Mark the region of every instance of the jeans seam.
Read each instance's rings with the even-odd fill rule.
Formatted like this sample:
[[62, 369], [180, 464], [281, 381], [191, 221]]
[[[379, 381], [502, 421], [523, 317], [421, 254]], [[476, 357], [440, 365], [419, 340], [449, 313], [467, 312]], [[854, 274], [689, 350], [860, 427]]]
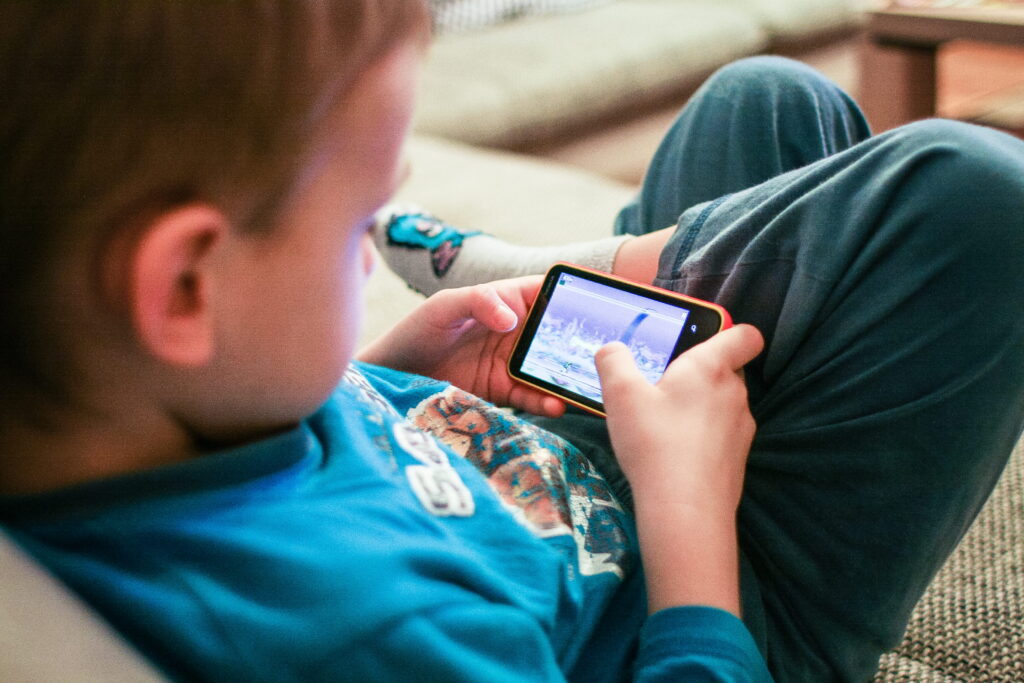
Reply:
[[[738, 269], [750, 266], [756, 266], [764, 264], [786, 263], [794, 266], [794, 273], [818, 283], [829, 285], [834, 285], [838, 282], [835, 277], [816, 273], [805, 268], [801, 260], [794, 256], [770, 256], [731, 263], [727, 269], [702, 272], [698, 275], [679, 275], [678, 271], [671, 277], [660, 277], [656, 278], [664, 283], [688, 282], [694, 280], [703, 280], [734, 275]], [[671, 288], [662, 283], [661, 287]]]
[[713, 211], [732, 195], [730, 193], [710, 202], [707, 206], [705, 206], [695, 220], [691, 223], [681, 243], [674, 262], [672, 272], [677, 274], [680, 270], [683, 262], [692, 250], [694, 244], [701, 229]]

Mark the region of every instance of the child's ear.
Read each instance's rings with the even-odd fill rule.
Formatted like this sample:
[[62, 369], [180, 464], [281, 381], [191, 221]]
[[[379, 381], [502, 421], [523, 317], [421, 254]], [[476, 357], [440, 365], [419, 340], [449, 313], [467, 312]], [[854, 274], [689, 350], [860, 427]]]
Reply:
[[229, 230], [229, 222], [223, 214], [210, 206], [197, 204], [183, 206], [162, 214], [148, 224], [132, 250], [130, 269], [129, 299], [133, 326], [143, 346], [154, 356], [168, 363], [179, 366], [201, 366], [212, 358], [214, 350], [214, 325], [211, 301], [216, 281], [211, 253]]

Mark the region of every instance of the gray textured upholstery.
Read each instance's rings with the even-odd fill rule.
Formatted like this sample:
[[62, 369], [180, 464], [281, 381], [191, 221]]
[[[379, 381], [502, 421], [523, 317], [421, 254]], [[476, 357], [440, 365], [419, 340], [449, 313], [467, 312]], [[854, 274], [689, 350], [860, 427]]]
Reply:
[[1003, 682], [1007, 683], [1024, 681], [1024, 444], [1023, 440], [1017, 446], [993, 494], [956, 550], [936, 577], [915, 609], [903, 641], [896, 651], [883, 657], [876, 683], [897, 683], [905, 681], [925, 681], [938, 683]]

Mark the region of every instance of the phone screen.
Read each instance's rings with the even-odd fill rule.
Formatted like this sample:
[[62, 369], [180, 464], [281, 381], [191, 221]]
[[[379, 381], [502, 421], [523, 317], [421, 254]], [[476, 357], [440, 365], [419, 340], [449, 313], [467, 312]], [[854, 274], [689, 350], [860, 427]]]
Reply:
[[713, 305], [709, 308], [666, 292], [567, 266], [556, 266], [549, 274], [535, 304], [510, 363], [512, 376], [602, 413], [603, 398], [594, 359], [597, 350], [609, 342], [620, 341], [629, 348], [641, 373], [653, 384], [661, 377], [669, 363], [682, 351], [721, 329], [723, 321]]

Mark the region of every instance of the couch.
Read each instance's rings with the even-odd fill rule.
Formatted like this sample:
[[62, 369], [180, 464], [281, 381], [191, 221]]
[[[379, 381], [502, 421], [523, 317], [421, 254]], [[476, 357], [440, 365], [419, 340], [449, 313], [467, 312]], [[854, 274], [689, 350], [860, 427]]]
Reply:
[[[467, 31], [440, 34], [427, 57], [416, 124], [420, 133], [473, 144], [527, 150], [605, 121], [619, 119], [687, 93], [717, 67], [741, 57], [765, 51], [792, 51], [852, 32], [860, 24], [862, 0], [606, 0], [590, 10], [568, 13], [547, 13]], [[505, 4], [523, 13], [531, 6], [546, 8], [559, 5], [559, 0], [461, 0], [485, 5]], [[460, 0], [432, 0], [441, 7]]]

